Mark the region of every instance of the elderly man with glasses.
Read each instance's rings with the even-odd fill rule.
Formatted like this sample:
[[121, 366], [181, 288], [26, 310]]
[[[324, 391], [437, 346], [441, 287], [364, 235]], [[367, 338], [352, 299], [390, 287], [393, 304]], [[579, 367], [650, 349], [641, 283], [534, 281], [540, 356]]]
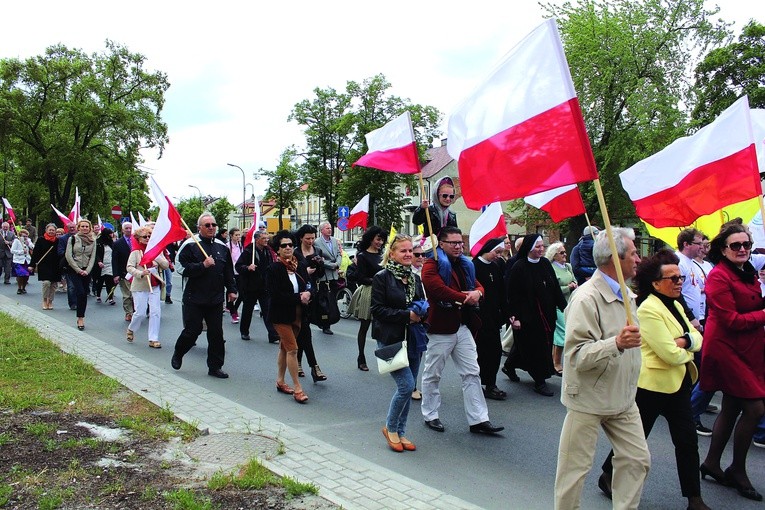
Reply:
[[178, 270], [185, 280], [182, 311], [184, 328], [177, 340], [170, 365], [177, 371], [181, 368], [183, 357], [195, 343], [203, 328], [202, 321], [206, 322], [208, 344], [207, 357], [208, 375], [224, 379], [230, 377], [222, 369], [225, 357], [222, 319], [224, 295], [229, 301], [236, 299], [237, 293], [233, 270], [233, 265], [228, 248], [225, 243], [215, 239], [217, 224], [214, 217], [209, 213], [202, 213], [197, 222], [198, 240], [192, 238], [183, 243], [177, 254]]

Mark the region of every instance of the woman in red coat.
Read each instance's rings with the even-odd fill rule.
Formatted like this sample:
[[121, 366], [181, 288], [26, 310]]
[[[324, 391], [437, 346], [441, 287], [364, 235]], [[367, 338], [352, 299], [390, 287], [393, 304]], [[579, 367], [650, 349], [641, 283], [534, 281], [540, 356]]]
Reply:
[[[743, 226], [734, 224], [724, 228], [711, 243], [709, 258], [717, 266], [709, 273], [706, 284], [708, 315], [705, 330], [700, 382], [702, 390], [713, 392], [719, 390], [723, 393], [722, 409], [714, 425], [709, 451], [700, 468], [702, 477], [710, 476], [719, 483], [736, 488], [743, 497], [759, 501], [763, 498], [753, 487], [746, 473], [746, 457], [758, 422], [765, 412], [765, 310], [765, 306], [756, 272], [749, 260], [752, 245], [750, 236]], [[733, 456], [731, 465], [723, 472], [720, 464], [722, 452], [733, 433]]]

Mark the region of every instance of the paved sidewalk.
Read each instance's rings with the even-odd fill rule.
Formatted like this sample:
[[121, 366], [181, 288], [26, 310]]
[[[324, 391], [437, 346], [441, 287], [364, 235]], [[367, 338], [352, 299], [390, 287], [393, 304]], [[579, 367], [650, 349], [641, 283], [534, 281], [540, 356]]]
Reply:
[[347, 509], [476, 509], [480, 507], [410, 479], [293, 429], [278, 421], [236, 403], [175, 375], [169, 366], [163, 371], [92, 336], [39, 311], [0, 295], [0, 310], [38, 330], [42, 336], [54, 342], [65, 352], [74, 354], [91, 363], [100, 371], [158, 406], [171, 408], [177, 417], [213, 434], [221, 434], [219, 454], [221, 463], [241, 463], [241, 450], [248, 449], [246, 434], [256, 434], [274, 438], [284, 444], [285, 453], [280, 455], [266, 454], [259, 460], [273, 472], [316, 484], [322, 497]]

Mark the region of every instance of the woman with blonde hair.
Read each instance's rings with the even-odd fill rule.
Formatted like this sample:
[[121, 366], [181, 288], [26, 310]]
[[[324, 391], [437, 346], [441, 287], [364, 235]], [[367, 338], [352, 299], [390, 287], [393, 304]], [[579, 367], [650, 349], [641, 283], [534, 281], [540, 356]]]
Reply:
[[149, 347], [158, 349], [162, 347], [159, 337], [161, 314], [160, 304], [165, 285], [162, 275], [169, 264], [161, 253], [149, 264], [140, 264], [153, 228], [144, 225], [133, 232], [135, 241], [127, 263], [127, 272], [132, 276], [130, 288], [133, 299], [135, 310], [126, 332], [127, 342], [133, 342], [135, 332], [141, 325], [146, 315], [145, 311], [148, 305], [149, 313], [148, 336]]
[[74, 292], [76, 301], [77, 325], [78, 330], [84, 330], [84, 319], [87, 303], [88, 291], [90, 287], [90, 279], [97, 257], [95, 239], [92, 232], [92, 225], [89, 220], [81, 219], [76, 223], [76, 233], [66, 240], [65, 257], [71, 271], [71, 281], [74, 286]]
[[[571, 264], [566, 261], [567, 255], [565, 245], [561, 242], [555, 242], [548, 247], [545, 254], [546, 258], [551, 262], [557, 280], [566, 302], [568, 302], [570, 295], [577, 287], [577, 282]], [[562, 375], [563, 366], [562, 363], [562, 357], [565, 335], [565, 321], [563, 313], [560, 309], [556, 309], [557, 315], [552, 349], [553, 363], [558, 376]]]

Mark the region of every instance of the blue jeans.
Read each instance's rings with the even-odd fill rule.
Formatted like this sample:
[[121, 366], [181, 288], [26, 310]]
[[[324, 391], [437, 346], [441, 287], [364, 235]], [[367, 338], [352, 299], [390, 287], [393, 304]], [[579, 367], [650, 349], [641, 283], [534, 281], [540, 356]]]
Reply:
[[172, 284], [172, 280], [173, 272], [168, 268], [164, 270], [164, 278], [166, 286], [165, 287], [166, 294], [166, 298], [170, 298], [171, 296], [172, 289], [173, 285]]
[[765, 416], [760, 420], [758, 424], [754, 434], [753, 439], [759, 443], [765, 443]]
[[[411, 401], [411, 395], [415, 388], [417, 375], [419, 370], [420, 358], [419, 353], [412, 357], [410, 352], [409, 361], [409, 366], [392, 372], [391, 375], [396, 383], [397, 389], [392, 398], [389, 409], [386, 421], [386, 427], [389, 432], [395, 432], [402, 436], [405, 434], [406, 425]], [[382, 348], [386, 345], [378, 341], [378, 348]]]

